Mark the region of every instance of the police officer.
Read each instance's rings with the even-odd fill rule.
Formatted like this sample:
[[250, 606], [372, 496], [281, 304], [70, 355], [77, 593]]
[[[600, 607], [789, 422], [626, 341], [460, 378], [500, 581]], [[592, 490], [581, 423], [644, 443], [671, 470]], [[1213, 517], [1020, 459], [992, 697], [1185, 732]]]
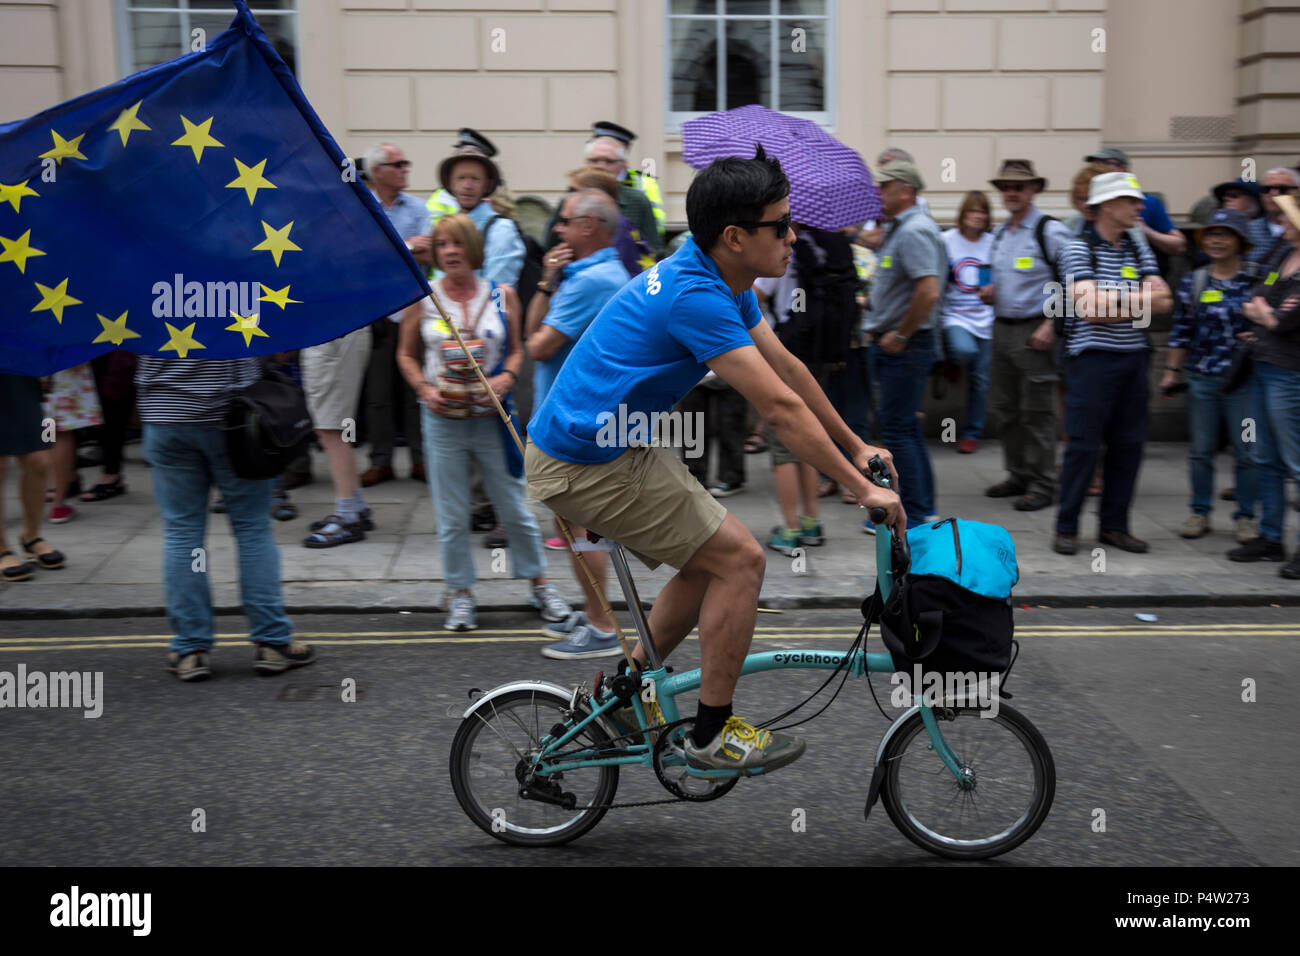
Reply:
[[640, 170], [630, 169], [627, 162], [627, 149], [637, 135], [616, 123], [601, 121], [593, 125], [593, 135], [586, 145], [585, 156], [587, 164], [601, 167], [612, 172], [623, 188], [619, 201], [620, 211], [633, 222], [657, 252], [662, 252], [664, 247], [665, 216], [660, 188], [656, 178]]

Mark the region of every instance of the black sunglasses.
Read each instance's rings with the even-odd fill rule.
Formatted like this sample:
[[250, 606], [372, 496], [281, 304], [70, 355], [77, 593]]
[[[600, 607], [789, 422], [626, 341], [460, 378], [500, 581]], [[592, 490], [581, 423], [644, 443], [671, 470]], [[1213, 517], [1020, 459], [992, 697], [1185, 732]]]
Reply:
[[586, 214], [570, 217], [558, 216], [556, 222], [559, 224], [569, 225], [571, 222], [583, 219], [591, 219], [593, 216]]
[[791, 215], [787, 213], [777, 220], [740, 222], [732, 223], [738, 227], [751, 231], [761, 227], [770, 226], [775, 228], [776, 238], [783, 239], [789, 230], [792, 222]]
[[1270, 185], [1262, 188], [1262, 192], [1270, 194], [1275, 193], [1284, 194], [1288, 194], [1293, 191], [1296, 187], [1284, 185]]
[[389, 162], [377, 164], [378, 167], [386, 167], [384, 166], [396, 167], [402, 169], [409, 169], [412, 165], [411, 161], [407, 160], [395, 162]]

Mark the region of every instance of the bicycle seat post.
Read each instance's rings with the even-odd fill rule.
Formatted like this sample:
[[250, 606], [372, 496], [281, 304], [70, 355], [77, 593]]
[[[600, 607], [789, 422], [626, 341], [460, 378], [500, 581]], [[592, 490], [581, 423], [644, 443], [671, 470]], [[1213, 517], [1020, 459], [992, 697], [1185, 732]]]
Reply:
[[662, 668], [663, 662], [654, 643], [630, 570], [625, 552], [621, 545], [615, 542], [611, 552], [611, 559], [622, 590], [627, 606], [640, 641], [645, 650], [649, 669], [656, 670]]

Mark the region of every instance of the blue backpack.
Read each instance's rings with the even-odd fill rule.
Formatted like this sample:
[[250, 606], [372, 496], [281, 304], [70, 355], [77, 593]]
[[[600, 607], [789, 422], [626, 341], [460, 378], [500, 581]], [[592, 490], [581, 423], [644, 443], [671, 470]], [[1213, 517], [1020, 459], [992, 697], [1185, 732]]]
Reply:
[[926, 671], [1003, 673], [1010, 665], [1013, 634], [1011, 592], [1019, 577], [1014, 544], [1008, 531], [997, 525], [952, 518], [911, 529], [907, 534], [911, 557], [911, 567], [886, 600], [881, 600], [879, 588], [862, 606], [868, 624], [878, 620], [884, 642], [898, 669], [909, 671], [918, 661]]

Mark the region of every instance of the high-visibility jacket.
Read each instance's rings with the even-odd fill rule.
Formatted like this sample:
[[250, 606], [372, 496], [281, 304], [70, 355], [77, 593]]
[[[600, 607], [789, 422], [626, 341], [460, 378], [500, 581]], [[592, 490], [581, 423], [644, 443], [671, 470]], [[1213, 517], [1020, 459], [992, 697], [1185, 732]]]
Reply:
[[662, 246], [666, 225], [666, 217], [663, 206], [662, 194], [657, 179], [638, 170], [629, 168], [622, 183], [637, 189], [643, 193], [652, 205], [655, 220], [659, 233], [657, 245]]
[[435, 223], [444, 216], [461, 212], [458, 202], [450, 192], [441, 188], [428, 198], [426, 205], [431, 214], [431, 225]]

